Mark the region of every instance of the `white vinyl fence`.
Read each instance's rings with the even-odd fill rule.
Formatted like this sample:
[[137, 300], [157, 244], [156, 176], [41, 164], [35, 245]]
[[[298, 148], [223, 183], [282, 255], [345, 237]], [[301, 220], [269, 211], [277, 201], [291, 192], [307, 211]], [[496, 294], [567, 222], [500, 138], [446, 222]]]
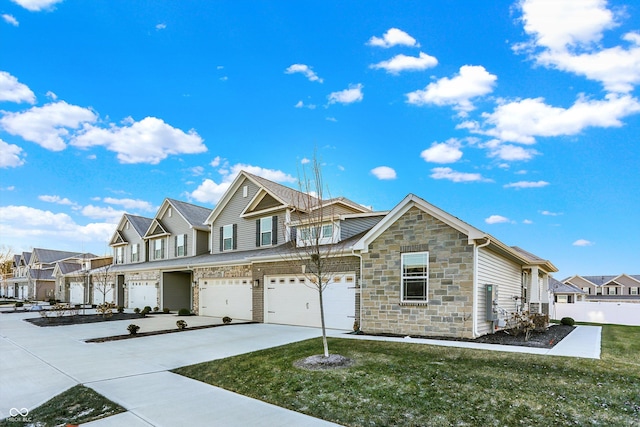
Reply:
[[579, 322], [589, 322], [609, 324], [615, 324], [636, 326], [640, 326], [640, 303], [612, 302], [578, 302], [574, 303], [556, 303], [552, 306], [550, 315], [552, 319], [559, 320], [563, 317], [570, 317]]

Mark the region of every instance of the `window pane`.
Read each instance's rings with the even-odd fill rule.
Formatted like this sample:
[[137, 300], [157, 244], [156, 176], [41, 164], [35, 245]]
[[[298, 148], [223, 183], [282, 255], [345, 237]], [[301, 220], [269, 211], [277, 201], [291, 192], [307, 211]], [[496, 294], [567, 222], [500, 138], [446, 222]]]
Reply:
[[262, 246], [271, 245], [271, 241], [272, 241], [271, 237], [271, 233], [270, 231], [268, 232], [262, 232], [261, 235], [261, 244]]
[[403, 276], [427, 276], [427, 271], [428, 255], [425, 253], [419, 253], [417, 254], [405, 254], [403, 257]]
[[327, 225], [324, 225], [322, 228], [322, 237], [324, 238], [328, 238], [332, 237], [333, 233], [333, 225], [331, 224]]
[[224, 250], [228, 250], [232, 249], [232, 238], [226, 239], [225, 237], [224, 242], [223, 248]]
[[404, 279], [403, 284], [404, 292], [403, 299], [408, 300], [427, 300], [427, 279]]

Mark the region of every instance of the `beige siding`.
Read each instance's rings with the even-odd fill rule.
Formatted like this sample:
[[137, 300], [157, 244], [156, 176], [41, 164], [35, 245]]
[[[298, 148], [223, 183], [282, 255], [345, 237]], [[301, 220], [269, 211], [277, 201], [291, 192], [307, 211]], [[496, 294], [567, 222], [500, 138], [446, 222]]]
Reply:
[[516, 305], [521, 300], [515, 300], [514, 297], [521, 297], [522, 279], [521, 280], [522, 269], [520, 265], [501, 256], [485, 248], [480, 248], [478, 254], [478, 302], [477, 306], [478, 332], [481, 335], [491, 332], [491, 322], [486, 322], [486, 298], [485, 285], [490, 284], [497, 285], [498, 299], [498, 306], [510, 313], [516, 311]]

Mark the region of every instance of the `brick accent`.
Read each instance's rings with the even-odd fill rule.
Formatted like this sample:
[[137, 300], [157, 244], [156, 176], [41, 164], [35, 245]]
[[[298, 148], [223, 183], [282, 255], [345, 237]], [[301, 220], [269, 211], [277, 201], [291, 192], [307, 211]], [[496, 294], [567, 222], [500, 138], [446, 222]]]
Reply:
[[[473, 271], [473, 245], [469, 244], [466, 235], [417, 208], [413, 207], [370, 244], [368, 253], [362, 254], [363, 266], [361, 288], [361, 329], [366, 333], [391, 333], [396, 334], [459, 337], [472, 337]], [[402, 304], [400, 282], [402, 249], [429, 251], [428, 304]]]

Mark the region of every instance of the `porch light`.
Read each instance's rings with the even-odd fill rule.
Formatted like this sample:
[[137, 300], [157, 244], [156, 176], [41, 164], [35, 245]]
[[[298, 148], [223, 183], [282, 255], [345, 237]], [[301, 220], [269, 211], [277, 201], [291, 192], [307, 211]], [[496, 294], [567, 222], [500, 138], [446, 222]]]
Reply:
[[253, 287], [255, 288], [259, 288], [260, 284], [260, 279], [255, 279], [254, 282]]

